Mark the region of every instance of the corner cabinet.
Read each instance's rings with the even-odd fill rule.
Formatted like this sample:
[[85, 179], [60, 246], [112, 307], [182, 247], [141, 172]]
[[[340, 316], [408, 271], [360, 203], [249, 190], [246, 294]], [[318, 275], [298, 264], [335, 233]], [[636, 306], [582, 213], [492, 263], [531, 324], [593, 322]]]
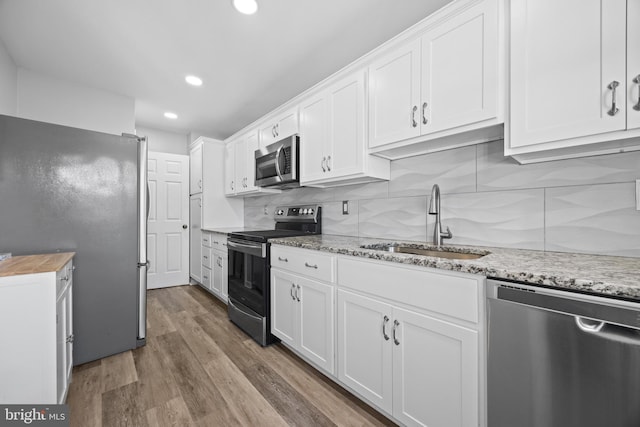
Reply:
[[300, 160], [301, 185], [321, 187], [359, 183], [377, 180], [390, 180], [390, 166], [388, 160], [369, 155], [366, 146], [366, 123], [365, 108], [366, 96], [365, 85], [366, 71], [361, 71], [332, 85], [321, 93], [302, 102], [300, 109], [300, 133], [301, 137]]
[[514, 0], [509, 2], [510, 32], [510, 116], [505, 137], [505, 153], [524, 163], [601, 154], [640, 149], [637, 138], [640, 134], [640, 0], [595, 0], [587, 2], [576, 0], [557, 1], [549, 0]]
[[316, 367], [330, 376], [335, 376], [335, 306], [335, 287], [334, 283], [335, 257], [313, 251], [286, 248], [273, 245], [271, 252], [271, 332], [290, 348]]
[[4, 344], [0, 357], [0, 401], [4, 404], [61, 404], [65, 402], [71, 377], [73, 362], [73, 275], [72, 254], [53, 254], [24, 257], [15, 257], [13, 260], [43, 257], [67, 257], [68, 261], [57, 270], [0, 277], [0, 335]]
[[420, 37], [408, 40], [374, 61], [369, 67], [369, 147], [373, 153], [392, 159], [502, 138], [501, 89], [500, 82], [499, 5], [497, 0], [455, 1], [430, 17], [435, 23], [428, 27]]
[[483, 286], [483, 278], [453, 273], [443, 274], [422, 268], [400, 267], [387, 263], [340, 257], [338, 261], [338, 294], [337, 299], [338, 321], [338, 378], [341, 383], [404, 425], [464, 426], [473, 427], [484, 424], [484, 413], [482, 400], [483, 356], [481, 358]]

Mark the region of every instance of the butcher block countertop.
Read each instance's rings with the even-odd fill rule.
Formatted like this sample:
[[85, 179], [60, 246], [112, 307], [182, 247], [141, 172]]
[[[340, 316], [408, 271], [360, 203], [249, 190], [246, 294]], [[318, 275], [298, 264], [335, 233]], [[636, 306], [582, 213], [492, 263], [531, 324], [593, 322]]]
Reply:
[[17, 256], [4, 260], [0, 261], [0, 277], [4, 277], [29, 274], [34, 274], [59, 271], [70, 260], [75, 256], [75, 252], [67, 252], [63, 253], [58, 253], [22, 256]]

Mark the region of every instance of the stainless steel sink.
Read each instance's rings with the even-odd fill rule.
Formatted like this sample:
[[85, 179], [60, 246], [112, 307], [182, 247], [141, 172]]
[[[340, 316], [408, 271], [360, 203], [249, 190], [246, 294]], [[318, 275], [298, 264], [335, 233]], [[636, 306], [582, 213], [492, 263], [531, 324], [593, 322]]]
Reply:
[[477, 259], [489, 254], [490, 252], [483, 251], [473, 252], [459, 252], [448, 250], [446, 248], [436, 249], [415, 247], [398, 245], [384, 245], [375, 244], [371, 245], [362, 245], [361, 248], [366, 249], [370, 249], [384, 251], [394, 253], [402, 253], [441, 258], [469, 260]]

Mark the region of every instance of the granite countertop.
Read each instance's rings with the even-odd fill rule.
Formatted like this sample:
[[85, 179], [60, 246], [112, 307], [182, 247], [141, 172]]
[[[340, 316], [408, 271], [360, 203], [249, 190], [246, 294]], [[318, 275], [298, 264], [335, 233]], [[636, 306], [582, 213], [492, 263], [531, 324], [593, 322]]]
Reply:
[[4, 277], [28, 274], [34, 274], [59, 271], [68, 261], [74, 257], [75, 252], [66, 252], [64, 253], [58, 253], [35, 255], [17, 256], [0, 261], [0, 277]]
[[208, 228], [202, 227], [201, 230], [204, 231], [218, 233], [228, 235], [235, 232], [257, 231], [263, 229], [240, 226], [236, 227], [226, 227]]
[[490, 247], [445, 245], [448, 250], [466, 253], [491, 253], [475, 260], [457, 260], [390, 252], [372, 249], [363, 249], [361, 245], [402, 245], [432, 248], [428, 242], [404, 242], [384, 239], [364, 238], [330, 235], [309, 236], [270, 239], [270, 243], [315, 250], [434, 268], [482, 275], [493, 278], [513, 280], [536, 285], [541, 285], [640, 301], [640, 258], [606, 256]]

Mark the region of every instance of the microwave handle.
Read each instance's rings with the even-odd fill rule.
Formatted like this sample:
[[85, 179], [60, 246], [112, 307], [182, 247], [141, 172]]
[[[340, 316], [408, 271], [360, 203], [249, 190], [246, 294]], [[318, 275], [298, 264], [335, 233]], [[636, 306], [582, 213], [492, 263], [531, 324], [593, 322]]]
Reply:
[[279, 160], [283, 147], [283, 145], [280, 145], [276, 152], [275, 159], [275, 169], [277, 174], [281, 181], [283, 180], [283, 179], [279, 164]]

